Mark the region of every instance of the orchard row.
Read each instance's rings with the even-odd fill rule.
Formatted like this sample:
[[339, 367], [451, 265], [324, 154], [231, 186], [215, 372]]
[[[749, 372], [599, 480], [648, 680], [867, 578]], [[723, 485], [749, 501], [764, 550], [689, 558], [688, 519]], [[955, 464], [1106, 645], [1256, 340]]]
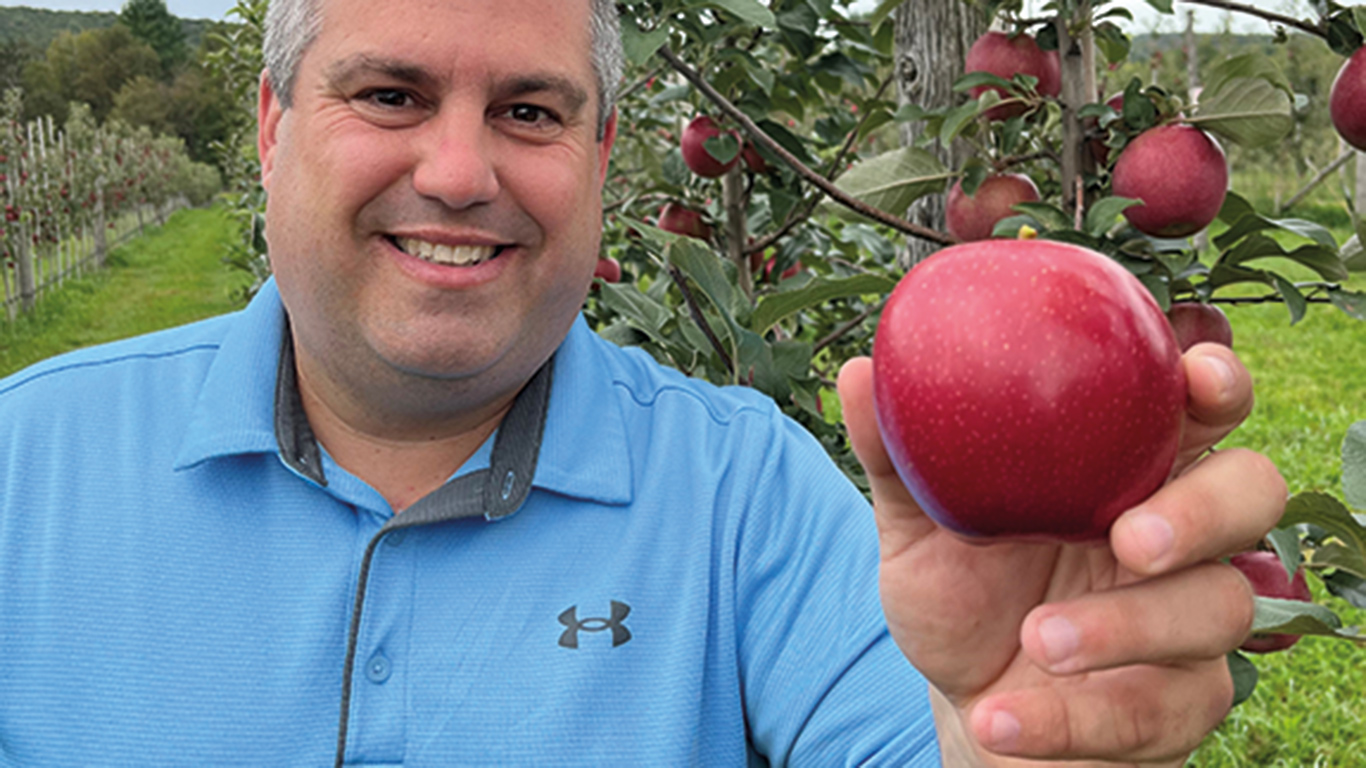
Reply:
[[219, 184], [215, 170], [190, 162], [180, 139], [154, 136], [146, 128], [134, 129], [113, 120], [100, 127], [86, 105], [74, 105], [65, 126], [58, 127], [50, 118], [20, 122], [21, 94], [10, 90], [0, 105], [0, 196], [5, 214], [0, 224], [0, 279], [7, 318], [31, 309], [41, 291], [85, 267], [102, 262], [106, 249], [106, 233], [120, 219], [150, 211], [159, 217], [173, 201], [204, 202], [214, 194]]

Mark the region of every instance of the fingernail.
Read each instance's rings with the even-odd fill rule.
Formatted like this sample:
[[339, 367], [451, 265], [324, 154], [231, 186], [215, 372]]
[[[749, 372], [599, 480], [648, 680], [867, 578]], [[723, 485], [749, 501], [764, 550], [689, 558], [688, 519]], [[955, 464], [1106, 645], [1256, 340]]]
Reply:
[[1066, 661], [1076, 653], [1080, 644], [1080, 636], [1076, 627], [1068, 620], [1060, 616], [1054, 616], [1040, 622], [1037, 630], [1048, 662], [1055, 667]]
[[990, 716], [987, 748], [993, 751], [1009, 751], [1015, 747], [1021, 730], [1021, 726], [1018, 720], [1012, 715], [1004, 711], [996, 711]]
[[1226, 392], [1234, 387], [1235, 381], [1235, 374], [1233, 369], [1225, 359], [1213, 355], [1209, 355], [1203, 358], [1205, 364], [1212, 373], [1214, 373], [1219, 382], [1221, 388], [1221, 392]]
[[1129, 527], [1129, 535], [1136, 543], [1141, 555], [1150, 566], [1156, 566], [1171, 551], [1174, 541], [1174, 532], [1170, 524], [1165, 518], [1153, 513], [1141, 513], [1130, 520]]

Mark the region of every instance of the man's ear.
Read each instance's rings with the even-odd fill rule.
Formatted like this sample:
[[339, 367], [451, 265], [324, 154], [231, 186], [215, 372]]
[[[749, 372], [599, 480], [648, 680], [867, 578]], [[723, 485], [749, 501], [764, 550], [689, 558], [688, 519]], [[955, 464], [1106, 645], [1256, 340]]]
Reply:
[[611, 151], [616, 137], [618, 112], [614, 107], [612, 112], [604, 126], [603, 137], [598, 143], [599, 157], [599, 176], [600, 186], [605, 183], [606, 175], [609, 167]]
[[258, 111], [258, 155], [261, 166], [261, 184], [268, 192], [273, 168], [273, 157], [278, 141], [279, 124], [284, 112], [284, 108], [271, 87], [268, 71], [263, 71], [260, 79]]

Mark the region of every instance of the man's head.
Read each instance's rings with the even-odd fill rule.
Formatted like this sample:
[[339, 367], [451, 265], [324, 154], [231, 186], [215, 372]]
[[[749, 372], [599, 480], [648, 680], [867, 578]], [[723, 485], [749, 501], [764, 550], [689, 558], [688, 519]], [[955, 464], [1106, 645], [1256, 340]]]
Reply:
[[[321, 0], [272, 0], [268, 7], [263, 53], [271, 86], [286, 108], [292, 105], [294, 83], [299, 63], [304, 52], [316, 37], [322, 25]], [[615, 104], [615, 90], [625, 68], [618, 16], [613, 0], [591, 0], [592, 61], [597, 80], [598, 122], [598, 139], [602, 138], [606, 122]]]
[[[302, 391], [326, 391], [380, 431], [405, 421], [413, 428], [508, 400], [557, 348], [583, 303], [598, 256], [601, 232], [601, 191], [617, 123], [597, 107], [602, 77], [593, 53], [595, 0], [310, 0], [321, 3], [322, 22], [311, 27], [302, 13], [297, 60], [281, 82], [290, 100], [274, 88], [274, 72], [261, 85], [259, 148], [268, 200], [266, 233], [277, 284], [290, 317]], [[287, 23], [300, 0], [275, 0], [271, 11]]]

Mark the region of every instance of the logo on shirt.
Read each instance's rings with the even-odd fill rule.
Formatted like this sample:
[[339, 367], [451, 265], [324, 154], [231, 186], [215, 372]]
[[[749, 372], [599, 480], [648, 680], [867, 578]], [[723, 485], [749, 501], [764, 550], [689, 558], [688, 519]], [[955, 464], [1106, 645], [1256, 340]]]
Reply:
[[558, 643], [561, 647], [575, 649], [579, 648], [579, 632], [593, 633], [611, 630], [613, 648], [628, 642], [633, 635], [623, 623], [632, 610], [629, 605], [613, 600], [610, 604], [611, 614], [608, 618], [594, 617], [582, 619], [577, 618], [577, 606], [572, 606], [561, 613], [558, 617], [558, 622], [567, 628], [561, 635]]

